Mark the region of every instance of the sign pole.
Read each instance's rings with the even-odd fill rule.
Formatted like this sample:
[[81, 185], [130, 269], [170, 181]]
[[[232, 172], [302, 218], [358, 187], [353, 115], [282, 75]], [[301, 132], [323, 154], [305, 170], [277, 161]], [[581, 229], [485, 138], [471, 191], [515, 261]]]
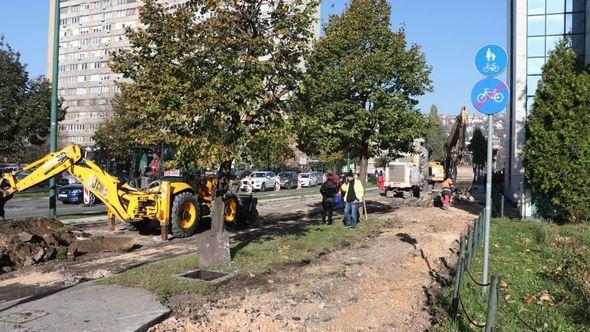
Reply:
[[[60, 0], [54, 0], [55, 4], [54, 11], [54, 25], [52, 71], [52, 93], [51, 100], [50, 133], [50, 152], [55, 152], [57, 149], [57, 124], [58, 102], [58, 77], [59, 73], [58, 69], [59, 65], [59, 41], [60, 19]], [[54, 176], [50, 180], [49, 203], [50, 215], [51, 219], [56, 217], [56, 180]]]
[[[483, 272], [482, 282], [484, 285], [488, 283], [489, 266], [490, 232], [492, 201], [491, 193], [492, 189], [493, 121], [493, 115], [500, 112], [508, 106], [510, 92], [508, 86], [502, 81], [494, 77], [502, 73], [506, 68], [508, 59], [507, 54], [504, 49], [497, 45], [486, 45], [477, 52], [474, 63], [476, 68], [485, 78], [477, 83], [472, 90], [471, 96], [471, 100], [476, 109], [482, 113], [488, 115], [488, 124], [486, 182], [486, 200], [484, 230], [484, 237]], [[488, 286], [482, 286], [482, 294], [485, 298]]]
[[[492, 151], [493, 147], [492, 143], [493, 137], [493, 120], [492, 122], [493, 115], [489, 114], [488, 117], [488, 138], [487, 145], [486, 184], [486, 196], [485, 219], [484, 253], [483, 262], [483, 269], [482, 284], [487, 284], [488, 282], [489, 253], [490, 231], [492, 200], [491, 196], [492, 186]], [[482, 286], [482, 294], [484, 297], [487, 291], [487, 286]]]

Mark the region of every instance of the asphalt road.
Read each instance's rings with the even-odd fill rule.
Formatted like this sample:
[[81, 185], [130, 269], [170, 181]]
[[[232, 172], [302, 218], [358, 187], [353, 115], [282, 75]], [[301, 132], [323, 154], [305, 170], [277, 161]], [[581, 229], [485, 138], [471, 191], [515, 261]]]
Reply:
[[[45, 217], [49, 216], [49, 197], [29, 198], [19, 198], [17, 193], [14, 198], [7, 202], [5, 206], [5, 216], [6, 220], [11, 220], [38, 217]], [[64, 204], [58, 200], [57, 205], [57, 216], [71, 215], [94, 214], [106, 211], [104, 205], [100, 204], [88, 207], [77, 204]], [[277, 195], [284, 195], [288, 193], [299, 193], [313, 191], [319, 192], [319, 186], [310, 188], [294, 189], [289, 190], [283, 189], [278, 192], [274, 191], [256, 192], [252, 195], [256, 197], [269, 197]], [[245, 191], [240, 193], [245, 195]]]

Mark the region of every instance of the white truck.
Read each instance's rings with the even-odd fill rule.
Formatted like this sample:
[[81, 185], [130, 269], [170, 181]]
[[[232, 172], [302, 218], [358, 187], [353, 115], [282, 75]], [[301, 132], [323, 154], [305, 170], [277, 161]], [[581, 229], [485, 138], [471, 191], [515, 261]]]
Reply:
[[385, 168], [384, 177], [384, 189], [380, 191], [381, 195], [386, 196], [390, 192], [395, 196], [399, 196], [406, 197], [410, 195], [415, 197], [419, 197], [421, 188], [423, 185], [428, 165], [428, 151], [422, 145], [420, 140], [416, 140], [415, 146], [419, 153], [407, 154], [390, 162]]

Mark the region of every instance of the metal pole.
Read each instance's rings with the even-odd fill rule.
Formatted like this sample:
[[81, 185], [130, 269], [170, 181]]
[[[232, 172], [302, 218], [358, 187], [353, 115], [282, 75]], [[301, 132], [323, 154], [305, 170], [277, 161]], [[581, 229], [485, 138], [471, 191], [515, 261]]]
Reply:
[[[487, 179], [486, 184], [486, 197], [485, 218], [484, 241], [483, 270], [482, 284], [487, 284], [488, 282], [489, 247], [490, 237], [491, 206], [492, 172], [492, 146], [493, 134], [492, 115], [488, 115], [488, 130], [487, 153], [486, 175]], [[486, 295], [487, 287], [483, 286], [482, 289], [482, 295]]]
[[[59, 41], [60, 19], [60, 0], [54, 0], [55, 5], [54, 8], [54, 21], [53, 52], [52, 67], [53, 65], [52, 84], [50, 132], [50, 152], [55, 152], [57, 149], [57, 124], [58, 102], [58, 77], [59, 73], [58, 69], [59, 65]], [[56, 180], [54, 176], [50, 180], [49, 203], [50, 217], [55, 218], [56, 216]]]
[[499, 296], [499, 285], [501, 278], [496, 276], [492, 276], [491, 283], [491, 289], [488, 304], [486, 323], [484, 330], [486, 332], [491, 332], [495, 331], [495, 324], [498, 306]]

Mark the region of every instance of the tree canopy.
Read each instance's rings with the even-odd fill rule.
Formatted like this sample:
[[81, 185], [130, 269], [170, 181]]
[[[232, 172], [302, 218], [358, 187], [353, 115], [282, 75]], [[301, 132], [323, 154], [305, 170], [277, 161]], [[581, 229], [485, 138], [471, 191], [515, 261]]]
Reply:
[[483, 169], [485, 167], [487, 160], [487, 140], [478, 126], [474, 130], [472, 138], [469, 144], [468, 149], [472, 152], [473, 160], [472, 162], [475, 168], [479, 170]]
[[412, 140], [426, 135], [427, 123], [424, 117], [416, 108], [416, 97], [431, 90], [430, 69], [419, 46], [415, 44], [408, 45], [404, 29], [390, 30], [391, 9], [386, 0], [352, 0], [340, 16], [332, 15], [324, 28], [325, 34], [315, 45], [306, 62], [307, 71], [299, 96], [298, 113], [296, 117], [299, 147], [308, 154], [316, 155], [341, 151], [348, 152], [361, 160], [361, 176], [365, 179], [368, 158], [385, 154], [389, 157], [395, 157], [401, 153], [413, 151]]
[[444, 162], [445, 157], [444, 146], [446, 139], [446, 135], [443, 124], [439, 117], [437, 105], [432, 105], [430, 109], [430, 113], [428, 115], [429, 128], [426, 137], [426, 147], [429, 151], [430, 155], [430, 160], [432, 160], [440, 162]]
[[578, 222], [589, 219], [590, 213], [590, 166], [590, 114], [587, 110], [590, 100], [590, 72], [583, 66], [583, 60], [574, 51], [567, 40], [563, 40], [550, 55], [544, 67], [527, 124], [527, 136], [524, 150], [526, 179], [533, 192], [549, 200], [563, 220]]
[[122, 90], [119, 106], [121, 110], [118, 115], [135, 121], [128, 132], [131, 140], [142, 145], [170, 146], [177, 150], [171, 166], [182, 168], [199, 167], [214, 167], [224, 161], [254, 156], [260, 148], [260, 142], [274, 141], [277, 146], [286, 146], [277, 142], [288, 139], [285, 120], [291, 111], [291, 96], [301, 79], [303, 57], [308, 51], [313, 33], [311, 28], [318, 1], [251, 0], [238, 2], [231, 0], [189, 0], [184, 7], [171, 11], [155, 0], [146, 0], [140, 11], [141, 29], [126, 31], [131, 46], [113, 57], [112, 68], [129, 80], [121, 85]]
[[[21, 159], [25, 155], [22, 150], [27, 146], [31, 145], [40, 146], [44, 144], [49, 133], [51, 102], [51, 88], [49, 82], [42, 77], [29, 79], [25, 66], [20, 61], [20, 54], [12, 49], [8, 43], [0, 36], [0, 86], [0, 132], [0, 156], [20, 161], [31, 161]], [[63, 119], [65, 111], [59, 106], [58, 120]]]

